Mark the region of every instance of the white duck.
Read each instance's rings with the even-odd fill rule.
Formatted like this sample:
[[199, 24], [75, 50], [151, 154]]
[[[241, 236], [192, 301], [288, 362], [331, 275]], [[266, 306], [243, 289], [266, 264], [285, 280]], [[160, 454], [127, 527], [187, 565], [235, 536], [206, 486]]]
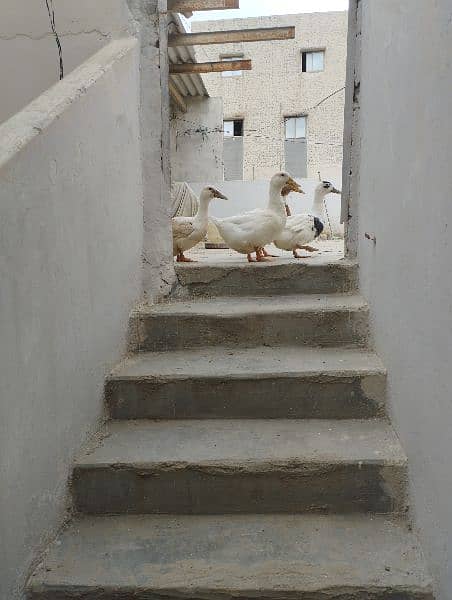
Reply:
[[288, 173], [280, 172], [272, 177], [269, 188], [269, 199], [267, 208], [254, 210], [240, 215], [222, 219], [212, 218], [221, 235], [229, 247], [242, 254], [246, 254], [249, 262], [253, 261], [251, 253], [255, 252], [257, 262], [265, 260], [262, 248], [280, 234], [286, 223], [286, 212], [281, 196], [281, 191], [285, 185], [290, 185], [295, 192], [300, 189], [297, 183], [292, 179]]
[[327, 229], [326, 235], [327, 239], [331, 239], [333, 236], [333, 232], [331, 229], [331, 225], [327, 218], [324, 198], [330, 193], [341, 194], [341, 191], [334, 187], [332, 183], [328, 181], [321, 181], [316, 188], [312, 210], [312, 214], [320, 219]]
[[193, 247], [206, 237], [208, 226], [208, 208], [211, 200], [214, 198], [228, 199], [220, 192], [212, 187], [207, 187], [202, 190], [199, 200], [199, 205], [197, 213], [194, 217], [174, 217], [172, 220], [173, 244], [173, 256], [176, 256], [177, 262], [195, 262], [184, 256], [184, 252]]
[[[292, 251], [295, 258], [301, 258], [296, 251], [299, 249], [303, 249], [314, 253], [317, 249], [307, 245], [321, 234], [324, 228], [324, 224], [318, 215], [322, 215], [324, 210], [324, 197], [330, 193], [341, 193], [330, 182], [324, 181], [317, 186], [312, 209], [312, 213], [304, 213], [291, 216], [289, 206], [286, 204], [287, 217], [286, 226], [278, 237], [274, 240], [274, 244], [280, 249]], [[283, 187], [282, 195], [287, 196], [292, 190]]]

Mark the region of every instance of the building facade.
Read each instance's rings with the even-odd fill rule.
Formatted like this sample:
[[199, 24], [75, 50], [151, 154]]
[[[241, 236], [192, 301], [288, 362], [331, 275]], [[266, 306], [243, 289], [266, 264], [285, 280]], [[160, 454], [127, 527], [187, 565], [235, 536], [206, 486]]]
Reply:
[[316, 177], [320, 170], [322, 178], [340, 179], [341, 173], [345, 74], [346, 70], [347, 12], [329, 12], [214, 21], [192, 22], [192, 31], [211, 31], [295, 25], [296, 35], [294, 40], [202, 46], [197, 48], [197, 60], [202, 61], [231, 60], [241, 58], [252, 60], [252, 71], [217, 73], [206, 75], [204, 81], [211, 96], [224, 98], [224, 148], [225, 180], [243, 179], [248, 180], [268, 178], [278, 169], [287, 169], [297, 177]]

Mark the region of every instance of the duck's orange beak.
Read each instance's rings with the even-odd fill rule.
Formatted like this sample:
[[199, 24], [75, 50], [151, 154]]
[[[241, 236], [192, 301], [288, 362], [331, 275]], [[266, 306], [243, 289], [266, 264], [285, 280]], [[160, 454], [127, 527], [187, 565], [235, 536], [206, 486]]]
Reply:
[[303, 194], [305, 193], [299, 185], [294, 179], [290, 178], [283, 188], [281, 194], [282, 196], [286, 196], [290, 193], [293, 192]]

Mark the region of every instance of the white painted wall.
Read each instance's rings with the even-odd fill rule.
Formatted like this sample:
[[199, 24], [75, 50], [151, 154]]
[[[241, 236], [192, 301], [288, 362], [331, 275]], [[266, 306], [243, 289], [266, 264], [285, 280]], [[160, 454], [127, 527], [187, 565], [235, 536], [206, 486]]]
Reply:
[[186, 113], [177, 112], [172, 115], [171, 122], [171, 171], [173, 181], [205, 181], [211, 179], [216, 181], [223, 180], [223, 102], [221, 98], [195, 97], [186, 99], [187, 109]]
[[[452, 377], [451, 341], [452, 337], [452, 272], [451, 268], [452, 194], [452, 60], [452, 6], [449, 0], [378, 0], [362, 0], [362, 56], [360, 96], [361, 160], [359, 178], [359, 254], [362, 292], [370, 302], [376, 348], [389, 370], [389, 401], [392, 417], [409, 458], [414, 518], [420, 532], [425, 552], [437, 584], [437, 600], [450, 600], [452, 587], [452, 403], [451, 399]], [[364, 238], [364, 232], [376, 233], [377, 242], [375, 246]]]
[[143, 239], [143, 212], [138, 110], [140, 98], [138, 44], [134, 38], [112, 43], [0, 128], [0, 490], [0, 598], [10, 600], [21, 597], [21, 589], [29, 565], [63, 517], [66, 500], [66, 485], [73, 457], [102, 414], [104, 376], [125, 352], [128, 314], [141, 293], [141, 255]]
[[[199, 195], [200, 191], [207, 185], [213, 185], [223, 192], [228, 198], [227, 202], [220, 200], [211, 202], [210, 209], [212, 215], [220, 218], [239, 214], [257, 208], [262, 208], [267, 205], [269, 194], [269, 180], [245, 181], [216, 181], [207, 180], [203, 182], [189, 182], [190, 187]], [[288, 197], [288, 203], [293, 214], [308, 212], [312, 209], [315, 189], [319, 182], [311, 179], [297, 179], [305, 193], [304, 195], [292, 194]], [[331, 194], [326, 197], [328, 213], [334, 233], [338, 235], [343, 234], [343, 230], [340, 224], [341, 200], [339, 195]], [[340, 190], [341, 183], [339, 178], [332, 181]]]
[[[49, 20], [44, 0], [3, 0], [1, 4], [0, 31], [0, 80], [2, 84], [0, 99], [0, 123], [19, 111], [32, 100], [59, 80], [59, 64], [55, 38], [51, 32]], [[56, 25], [62, 43], [65, 73], [68, 74], [90, 56], [113, 39], [126, 34], [129, 22], [129, 11], [125, 0], [59, 0], [54, 0]]]

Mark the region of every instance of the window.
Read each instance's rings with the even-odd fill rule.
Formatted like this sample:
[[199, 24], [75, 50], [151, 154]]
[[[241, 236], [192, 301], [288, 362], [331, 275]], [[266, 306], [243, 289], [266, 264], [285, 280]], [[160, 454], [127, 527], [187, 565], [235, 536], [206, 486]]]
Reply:
[[324, 70], [324, 59], [325, 53], [322, 49], [322, 51], [312, 51], [302, 52], [302, 72], [320, 72]]
[[[234, 54], [236, 55], [222, 56], [221, 55], [220, 60], [223, 62], [233, 61], [243, 59], [244, 55], [242, 54]], [[237, 71], [222, 71], [221, 73], [222, 77], [231, 77], [242, 76], [243, 72], [244, 71], [241, 70]]]
[[289, 117], [285, 118], [285, 140], [306, 138], [306, 116], [299, 116], [297, 117]]
[[224, 122], [224, 137], [243, 137], [243, 120], [228, 120]]

